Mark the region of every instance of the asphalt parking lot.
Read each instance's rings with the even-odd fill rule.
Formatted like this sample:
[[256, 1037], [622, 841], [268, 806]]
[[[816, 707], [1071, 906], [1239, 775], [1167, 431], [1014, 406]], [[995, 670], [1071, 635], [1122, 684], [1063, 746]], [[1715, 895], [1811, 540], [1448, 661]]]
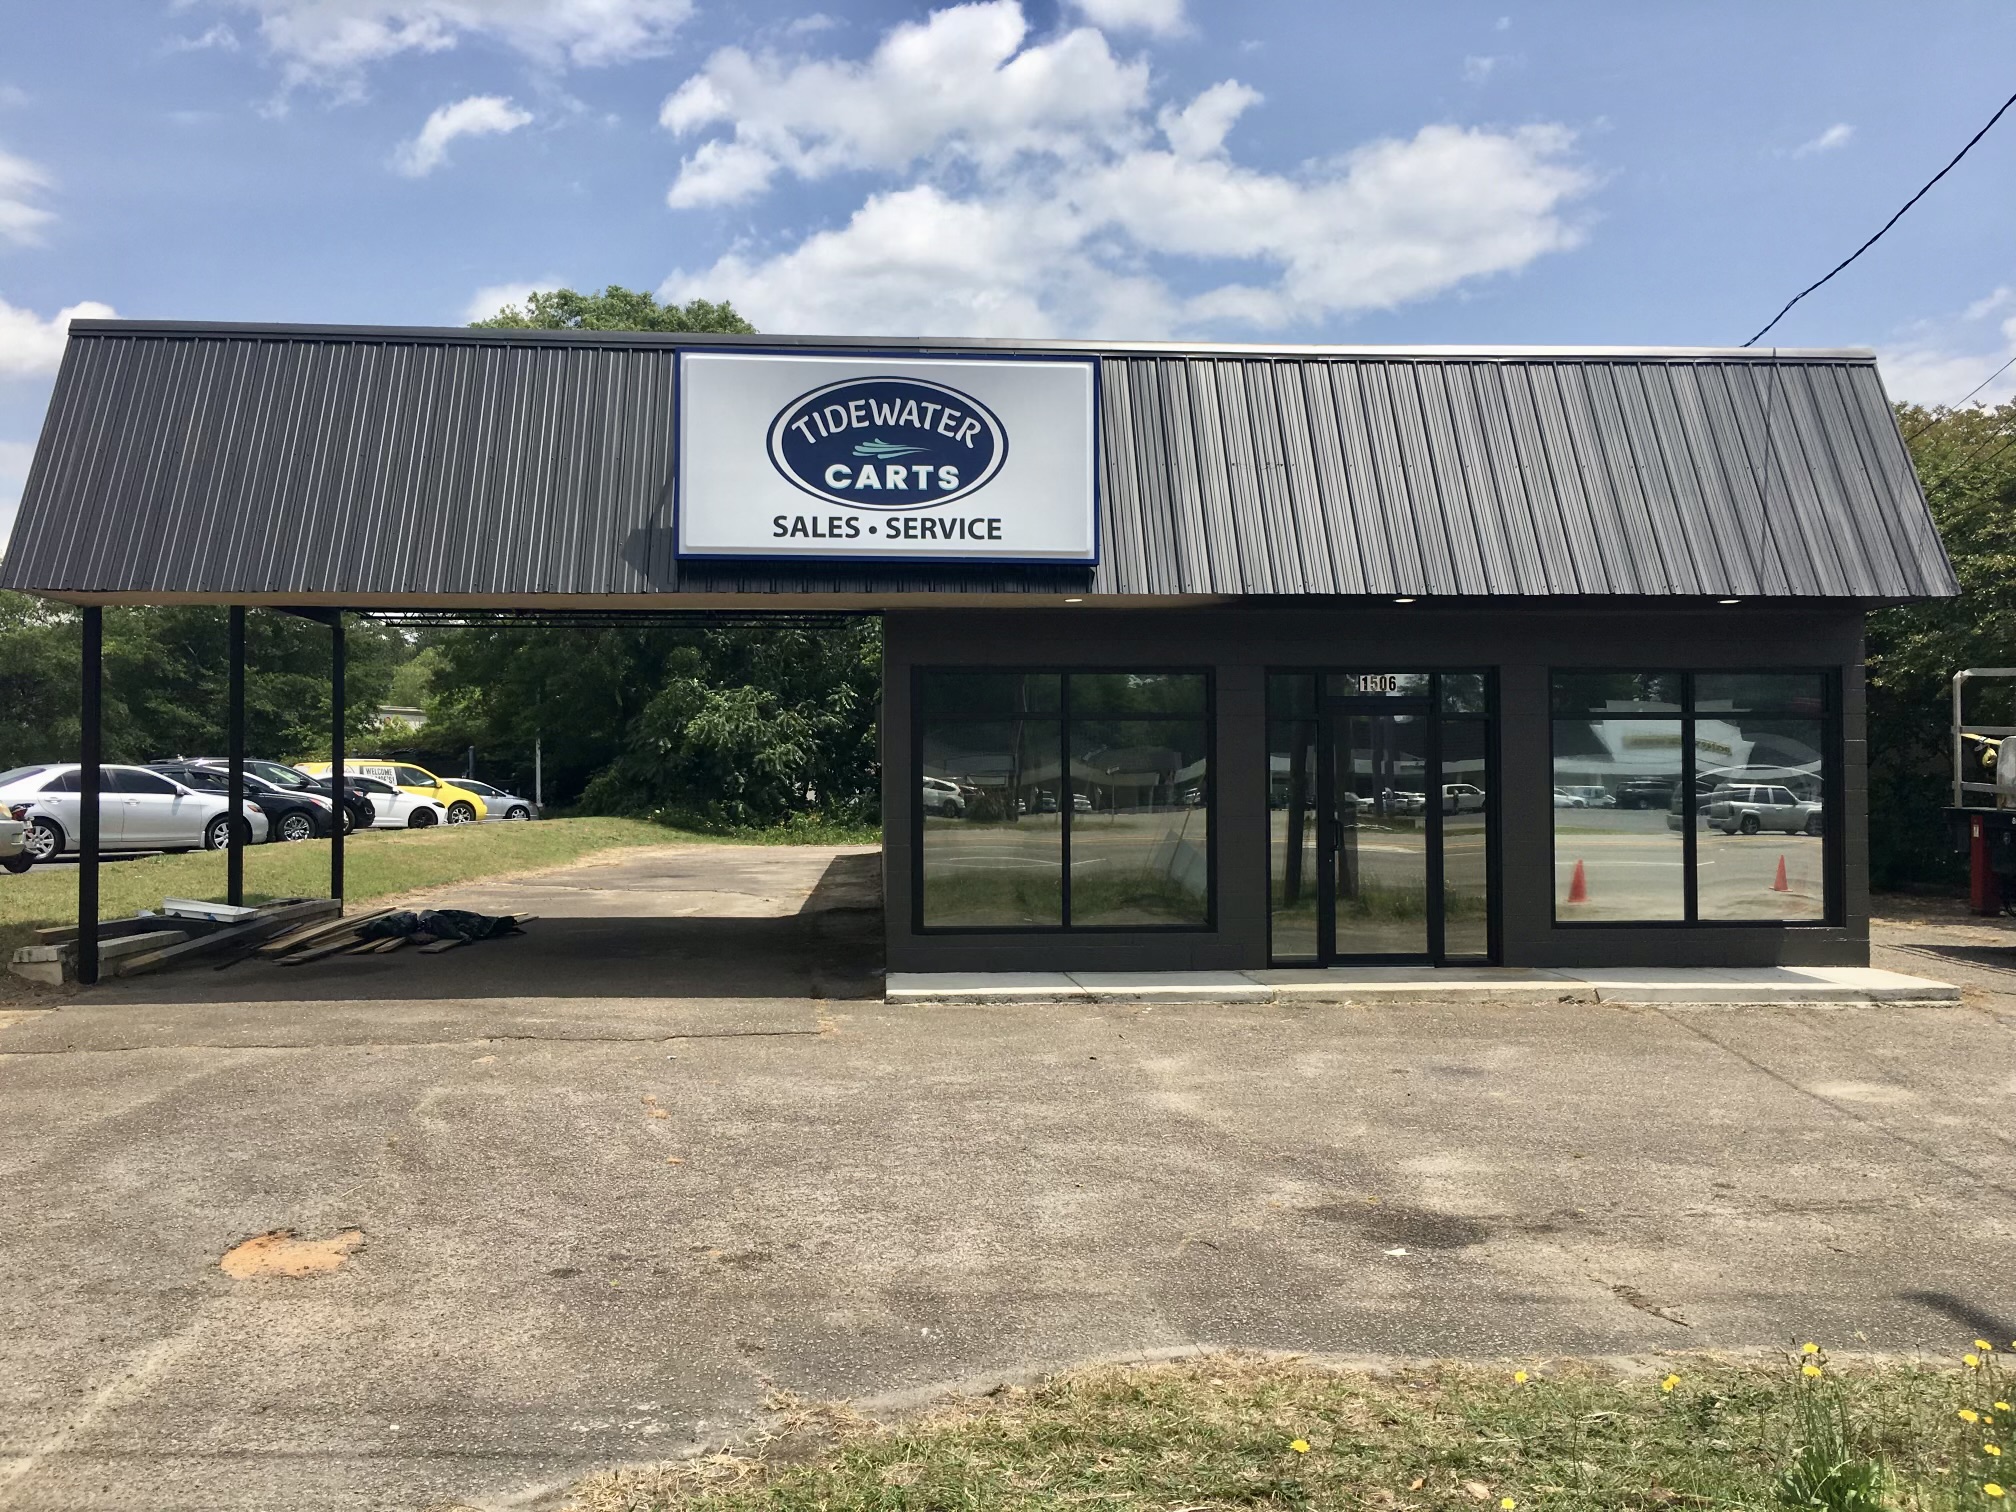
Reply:
[[[711, 1442], [747, 1423], [769, 1390], [872, 1398], [1106, 1356], [1201, 1344], [1375, 1355], [1535, 1356], [1771, 1345], [1802, 1336], [1864, 1349], [1947, 1351], [1980, 1331], [2015, 1339], [2011, 930], [1926, 912], [1885, 925], [1877, 964], [1965, 983], [1968, 1001], [1945, 1008], [1662, 1010], [1592, 1006], [887, 1008], [881, 1001], [872, 853], [703, 848], [646, 852], [455, 894], [455, 903], [540, 914], [531, 934], [430, 958], [368, 957], [127, 981], [46, 1009], [0, 1012], [0, 1508], [496, 1508], [540, 1505], [584, 1470]], [[236, 1245], [280, 1227], [324, 1244], [303, 1276], [270, 1275]]]

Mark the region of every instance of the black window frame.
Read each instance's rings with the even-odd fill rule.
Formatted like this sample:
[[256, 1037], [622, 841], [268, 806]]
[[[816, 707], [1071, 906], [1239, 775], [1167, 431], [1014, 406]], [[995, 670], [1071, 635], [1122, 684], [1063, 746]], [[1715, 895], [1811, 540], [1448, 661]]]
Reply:
[[[1557, 869], [1558, 836], [1550, 814], [1549, 881], [1551, 927], [1567, 930], [1808, 930], [1845, 927], [1845, 803], [1842, 783], [1845, 766], [1845, 738], [1840, 668], [1806, 665], [1735, 668], [1604, 667], [1576, 666], [1549, 667], [1547, 682], [1550, 792], [1556, 765], [1556, 734], [1559, 723], [1616, 719], [1679, 723], [1681, 764], [1678, 791], [1691, 799], [1683, 828], [1683, 917], [1679, 919], [1581, 920], [1561, 917], [1562, 899], [1553, 879]], [[1695, 692], [1698, 677], [1742, 675], [1816, 677], [1821, 687], [1821, 752], [1823, 905], [1820, 919], [1702, 919], [1699, 914], [1698, 844], [1700, 827], [1695, 723], [1700, 716]], [[1676, 711], [1557, 712], [1554, 703], [1555, 679], [1571, 675], [1621, 675], [1641, 676], [1669, 674], [1680, 678], [1680, 708]], [[1812, 716], [1765, 713], [1752, 716], [1761, 722], [1803, 719]]]
[[[905, 800], [911, 808], [911, 928], [914, 935], [945, 936], [1087, 936], [1147, 934], [1194, 935], [1216, 933], [1219, 927], [1219, 771], [1215, 671], [1209, 666], [1155, 664], [1142, 666], [1086, 665], [1045, 663], [1007, 666], [962, 664], [912, 665], [910, 687], [910, 779]], [[949, 674], [1059, 677], [1057, 710], [1032, 712], [1023, 717], [1057, 722], [1060, 744], [1061, 922], [1057, 924], [927, 925], [924, 920], [925, 809], [919, 798], [926, 725], [923, 701], [924, 678]], [[1098, 714], [1088, 717], [1139, 722], [1202, 722], [1206, 775], [1203, 806], [1207, 828], [1205, 918], [1198, 924], [1079, 925], [1071, 922], [1071, 833], [1076, 812], [1070, 788], [1071, 678], [1097, 676], [1193, 676], [1203, 679], [1203, 710], [1172, 714]], [[1016, 715], [996, 713], [946, 715], [932, 724], [983, 724], [1015, 719]]]
[[[1267, 751], [1270, 805], [1272, 736], [1274, 724], [1308, 717], [1317, 727], [1316, 758], [1318, 792], [1329, 790], [1333, 719], [1342, 712], [1376, 712], [1397, 708], [1419, 710], [1428, 716], [1426, 751], [1434, 767], [1425, 828], [1431, 947], [1427, 956], [1340, 954], [1334, 949], [1334, 905], [1329, 878], [1319, 878], [1319, 945], [1315, 955], [1276, 956], [1274, 935], [1272, 822], [1270, 816], [1262, 852], [1261, 888], [1266, 904], [1268, 966], [1288, 969], [1414, 963], [1461, 968], [1503, 961], [1503, 812], [1502, 729], [1499, 667], [1471, 662], [1445, 666], [1375, 664], [1364, 657], [1353, 664], [1270, 665], [1263, 669], [1263, 744]], [[1493, 785], [1485, 809], [1487, 914], [1485, 955], [1449, 955], [1446, 948], [1446, 884], [1442, 802], [1444, 723], [1451, 721], [1481, 724], [1485, 733], [1484, 750]], [[1327, 679], [1336, 674], [1376, 671], [1427, 677], [1425, 691], [1408, 694], [1342, 694], [1330, 692]], [[1313, 701], [1309, 715], [1277, 715], [1270, 699], [1276, 677], [1312, 678]], [[1483, 708], [1478, 710], [1446, 709], [1443, 677], [1482, 674]], [[1318, 858], [1325, 849], [1319, 833]]]

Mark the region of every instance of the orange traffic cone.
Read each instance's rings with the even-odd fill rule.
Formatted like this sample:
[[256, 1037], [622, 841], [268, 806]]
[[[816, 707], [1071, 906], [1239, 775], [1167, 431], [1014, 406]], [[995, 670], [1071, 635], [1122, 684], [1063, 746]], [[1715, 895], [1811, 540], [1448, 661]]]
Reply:
[[1584, 861], [1578, 859], [1575, 864], [1567, 899], [1569, 904], [1583, 904], [1589, 901]]
[[1790, 891], [1785, 857], [1782, 853], [1778, 860], [1775, 878], [1770, 889], [1782, 893]]

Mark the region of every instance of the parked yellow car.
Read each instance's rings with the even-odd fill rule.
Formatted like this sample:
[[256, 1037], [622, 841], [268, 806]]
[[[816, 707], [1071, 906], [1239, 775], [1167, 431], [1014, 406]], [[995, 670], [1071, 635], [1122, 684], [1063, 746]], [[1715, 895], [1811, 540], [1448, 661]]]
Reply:
[[[374, 778], [415, 796], [432, 799], [444, 805], [450, 825], [485, 819], [489, 808], [481, 794], [459, 786], [409, 762], [396, 762], [385, 758], [345, 756], [345, 776]], [[328, 762], [296, 763], [301, 771], [318, 778], [326, 778], [331, 770]]]

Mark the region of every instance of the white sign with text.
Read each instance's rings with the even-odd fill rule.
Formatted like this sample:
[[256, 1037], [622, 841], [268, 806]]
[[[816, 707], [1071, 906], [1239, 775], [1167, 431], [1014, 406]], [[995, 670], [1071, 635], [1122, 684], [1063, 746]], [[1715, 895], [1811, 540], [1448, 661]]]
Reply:
[[878, 357], [873, 355], [683, 351], [679, 360], [675, 551], [679, 557], [1082, 563], [1097, 561], [1096, 361], [1088, 358]]

